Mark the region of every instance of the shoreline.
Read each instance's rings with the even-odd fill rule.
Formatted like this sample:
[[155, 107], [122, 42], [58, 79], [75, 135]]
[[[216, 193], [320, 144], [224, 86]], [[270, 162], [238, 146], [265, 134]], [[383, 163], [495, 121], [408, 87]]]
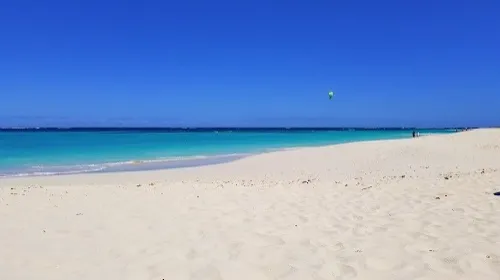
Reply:
[[[409, 136], [403, 137], [397, 134], [394, 138], [370, 139], [367, 140], [363, 139], [353, 139], [342, 142], [336, 142], [339, 140], [333, 140], [329, 143], [316, 143], [292, 145], [285, 144], [281, 147], [271, 147], [253, 148], [245, 151], [244, 150], [224, 153], [211, 153], [194, 155], [157, 157], [143, 158], [133, 158], [116, 161], [109, 161], [101, 160], [94, 162], [67, 163], [41, 164], [23, 167], [3, 167], [0, 171], [0, 178], [43, 176], [47, 176], [77, 174], [88, 174], [113, 172], [170, 169], [201, 166], [224, 163], [248, 156], [276, 151], [305, 148], [310, 147], [326, 147], [340, 144], [382, 140], [399, 139], [405, 139], [412, 138]], [[437, 132], [426, 134], [430, 136], [432, 135], [451, 134], [457, 132]]]
[[[422, 135], [417, 138], [411, 138], [410, 136], [406, 138], [382, 139], [352, 141], [348, 142], [323, 145], [302, 146], [271, 149], [264, 150], [259, 152], [251, 153], [231, 154], [225, 155], [195, 156], [178, 159], [140, 160], [132, 160], [115, 163], [107, 163], [102, 165], [109, 165], [117, 169], [109, 168], [103, 170], [56, 174], [26, 175], [18, 176], [14, 175], [0, 176], [0, 182], [19, 179], [19, 180], [35, 178], [52, 178], [78, 176], [80, 180], [82, 177], [99, 175], [104, 176], [111, 176], [130, 175], [134, 174], [138, 176], [178, 170], [195, 170], [218, 165], [224, 165], [268, 154], [276, 154], [298, 151], [302, 151], [328, 149], [339, 146], [347, 146], [370, 143], [385, 143], [411, 141], [431, 137], [445, 137], [468, 132], [466, 131], [459, 132], [440, 134], [439, 133]], [[145, 166], [151, 164], [152, 169]], [[133, 162], [142, 162], [137, 165]]]
[[55, 169], [58, 168], [62, 169], [66, 168], [85, 167], [88, 169], [82, 170], [60, 171], [43, 171], [27, 173], [21, 173], [17, 172], [10, 174], [1, 174], [0, 179], [5, 178], [25, 178], [34, 177], [57, 176], [61, 176], [83, 174], [94, 174], [128, 172], [153, 171], [158, 170], [163, 170], [210, 165], [219, 164], [229, 162], [252, 155], [251, 153], [246, 154], [240, 153], [242, 154], [231, 154], [200, 156], [193, 156], [170, 158], [160, 159], [130, 160], [115, 162], [85, 164], [58, 166], [44, 166], [42, 167]]
[[[266, 148], [259, 151], [244, 153], [237, 153], [189, 156], [183, 157], [176, 157], [160, 159], [140, 159], [111, 162], [87, 164], [84, 163], [80, 164], [57, 166], [42, 166], [46, 168], [61, 169], [67, 168], [84, 167], [92, 169], [81, 170], [61, 171], [34, 171], [30, 173], [22, 173], [18, 172], [10, 174], [0, 174], [0, 180], [12, 178], [27, 178], [36, 177], [59, 176], [94, 174], [121, 173], [126, 172], [138, 172], [157, 171], [186, 168], [192, 168], [208, 166], [228, 163], [242, 159], [269, 153], [282, 152], [304, 149], [319, 148], [326, 148], [339, 145], [345, 145], [363, 142], [394, 141], [413, 139], [409, 136], [404, 138], [363, 140], [355, 140], [342, 143], [324, 144], [304, 146], [300, 146], [276, 148]], [[438, 133], [434, 134], [421, 135], [420, 137], [426, 137], [438, 135], [448, 135], [448, 133], [443, 134]], [[461, 133], [459, 132], [449, 133], [450, 134]]]
[[[407, 139], [405, 138], [399, 138], [395, 139], [375, 140], [366, 140], [352, 141], [344, 143], [332, 144], [326, 144], [277, 148], [268, 148], [258, 151], [243, 153], [236, 153], [205, 155], [184, 156], [159, 159], [141, 159], [127, 160], [115, 162], [110, 162], [86, 164], [87, 163], [56, 166], [52, 165], [43, 165], [40, 167], [55, 170], [59, 168], [60, 171], [33, 171], [28, 173], [21, 171], [14, 171], [10, 174], [6, 173], [0, 173], [0, 180], [3, 178], [23, 178], [34, 177], [57, 176], [75, 175], [80, 174], [99, 174], [129, 172], [154, 171], [175, 169], [200, 167], [227, 163], [248, 157], [269, 153], [308, 148], [317, 148], [361, 142], [396, 140]], [[76, 170], [62, 171], [67, 168], [75, 168], [78, 167], [88, 168], [84, 170]], [[35, 169], [38, 167], [31, 167]]]

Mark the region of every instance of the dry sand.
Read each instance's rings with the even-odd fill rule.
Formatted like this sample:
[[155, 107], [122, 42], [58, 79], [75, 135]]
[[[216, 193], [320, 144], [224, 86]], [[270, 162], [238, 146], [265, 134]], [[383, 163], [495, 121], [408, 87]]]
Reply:
[[413, 279], [500, 279], [500, 197], [492, 194], [500, 190], [500, 130], [483, 129], [450, 135], [430, 136], [413, 139], [357, 143], [317, 148], [308, 148], [264, 154], [221, 165], [158, 171], [4, 179], [0, 180], [0, 279], [10, 280], [21, 279], [131, 279], [135, 280], [160, 279]]

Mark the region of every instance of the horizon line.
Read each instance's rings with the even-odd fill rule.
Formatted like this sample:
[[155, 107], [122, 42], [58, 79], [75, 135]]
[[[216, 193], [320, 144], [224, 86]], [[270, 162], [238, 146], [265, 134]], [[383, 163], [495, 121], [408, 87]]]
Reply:
[[460, 129], [495, 128], [495, 126], [476, 127], [468, 126], [431, 127], [405, 126], [383, 126], [379, 127], [375, 126], [369, 126], [365, 127], [359, 126], [281, 126], [265, 126], [261, 127], [257, 126], [240, 126], [242, 127], [234, 126], [188, 126], [184, 127], [180, 126], [132, 126], [128, 127], [124, 126], [86, 126], [64, 127], [46, 126], [48, 127], [23, 127], [19, 126], [17, 127], [0, 127], [0, 131], [47, 131], [70, 130], [177, 130], [181, 131], [192, 130], [352, 130], [396, 130], [419, 129], [428, 129], [432, 130], [443, 129]]

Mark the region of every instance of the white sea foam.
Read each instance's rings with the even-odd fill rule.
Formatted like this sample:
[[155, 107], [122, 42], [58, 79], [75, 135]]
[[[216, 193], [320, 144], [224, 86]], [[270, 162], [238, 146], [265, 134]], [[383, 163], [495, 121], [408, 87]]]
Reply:
[[25, 168], [6, 170], [0, 173], [0, 177], [16, 177], [39, 176], [62, 175], [85, 173], [106, 172], [145, 170], [165, 169], [205, 165], [225, 162], [251, 155], [250, 153], [231, 153], [233, 154], [209, 155], [185, 156], [138, 160], [132, 160], [113, 162], [86, 164], [62, 165], [36, 165]]

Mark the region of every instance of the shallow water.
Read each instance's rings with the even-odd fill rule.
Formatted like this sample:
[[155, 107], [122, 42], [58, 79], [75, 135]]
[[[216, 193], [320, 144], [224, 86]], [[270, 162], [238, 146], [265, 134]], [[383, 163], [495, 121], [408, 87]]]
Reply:
[[[328, 145], [360, 141], [409, 138], [412, 130], [336, 130], [314, 129], [262, 129], [182, 130], [156, 129], [103, 129], [69, 130], [30, 130], [0, 131], [0, 176], [17, 176], [63, 174], [90, 172], [126, 171], [185, 167], [225, 162], [247, 155], [279, 149], [295, 147]], [[452, 130], [420, 130], [420, 134], [441, 133], [450, 133]]]

